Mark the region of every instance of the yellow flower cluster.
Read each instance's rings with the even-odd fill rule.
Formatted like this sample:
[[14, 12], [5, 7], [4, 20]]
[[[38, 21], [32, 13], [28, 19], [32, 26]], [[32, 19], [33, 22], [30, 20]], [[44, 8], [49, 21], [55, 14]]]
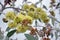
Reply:
[[25, 7], [27, 7], [27, 11], [28, 11], [27, 14], [32, 17], [34, 18], [32, 19], [40, 19], [45, 23], [49, 22], [49, 17], [48, 19], [46, 12], [42, 9], [44, 8], [39, 8], [34, 5], [34, 4], [29, 5], [27, 4], [23, 4], [28, 6], [23, 6], [23, 10], [24, 8], [26, 11]]
[[47, 23], [49, 20], [45, 11], [41, 8], [36, 7], [34, 4], [28, 5], [29, 4], [24, 4], [22, 8], [22, 9], [26, 11], [26, 13], [23, 12], [25, 11], [21, 12], [20, 10], [20, 13], [16, 14], [12, 11], [7, 12], [6, 15], [7, 20], [8, 19], [12, 19], [13, 22], [9, 22], [8, 25], [9, 28], [16, 28], [17, 32], [16, 30], [17, 33], [21, 32], [23, 32], [21, 33], [26, 32], [26, 30], [30, 29], [29, 28], [28, 24], [31, 24], [34, 19], [40, 19], [45, 23]]
[[[14, 12], [10, 12], [12, 11], [8, 12], [7, 11], [6, 18], [9, 19], [14, 19], [12, 21], [14, 22], [8, 22], [8, 27], [11, 28], [16, 28], [17, 32], [16, 30], [17, 33], [22, 32], [22, 33], [29, 29], [28, 23], [29, 24], [32, 22], [33, 18], [32, 17], [27, 15], [23, 15], [21, 12], [15, 15]], [[25, 25], [26, 24], [28, 25]]]

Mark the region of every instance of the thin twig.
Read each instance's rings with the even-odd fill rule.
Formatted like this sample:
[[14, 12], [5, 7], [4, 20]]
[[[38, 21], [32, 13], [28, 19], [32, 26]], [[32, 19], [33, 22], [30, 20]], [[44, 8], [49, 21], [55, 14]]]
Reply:
[[0, 5], [2, 6], [3, 9], [3, 5], [0, 1]]

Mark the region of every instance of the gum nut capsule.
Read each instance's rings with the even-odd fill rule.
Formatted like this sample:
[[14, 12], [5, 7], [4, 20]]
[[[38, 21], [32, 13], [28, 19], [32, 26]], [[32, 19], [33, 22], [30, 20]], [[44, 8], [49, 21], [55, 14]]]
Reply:
[[21, 21], [19, 17], [15, 17], [14, 20], [14, 22], [18, 23], [17, 24], [21, 22]]
[[27, 26], [18, 25], [16, 29], [17, 31], [17, 33], [22, 33], [26, 32], [27, 29], [28, 31], [29, 27]]
[[34, 15], [35, 13], [31, 11], [28, 11], [28, 15], [32, 17], [34, 17]]
[[15, 22], [9, 22], [8, 25], [9, 28], [15, 28], [17, 25], [17, 23]]
[[34, 11], [36, 10], [35, 6], [31, 5], [29, 7], [29, 11], [35, 12]]
[[6, 16], [7, 19], [15, 20], [14, 19], [16, 15], [14, 14], [16, 13], [12, 11], [8, 11], [5, 16]]
[[29, 9], [29, 5], [28, 4], [24, 4], [23, 7], [24, 10], [28, 10]]
[[31, 16], [25, 16], [26, 19], [31, 22], [33, 19]]

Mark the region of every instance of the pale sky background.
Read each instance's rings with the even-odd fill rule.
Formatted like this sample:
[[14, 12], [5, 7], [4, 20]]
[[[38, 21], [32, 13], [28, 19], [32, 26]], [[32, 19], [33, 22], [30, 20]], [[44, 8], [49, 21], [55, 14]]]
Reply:
[[[1, 16], [0, 14], [0, 27], [1, 27], [3, 31], [5, 31], [7, 27], [7, 24], [2, 21], [2, 17], [3, 19], [4, 17], [3, 13]], [[24, 34], [20, 33], [21, 34], [16, 34], [18, 35], [14, 34], [11, 38], [13, 37], [13, 39], [18, 38], [18, 40], [24, 40], [25, 38]], [[50, 2], [50, 0], [44, 0], [42, 4], [46, 5], [47, 7], [48, 8], [49, 8]], [[22, 0], [17, 0], [15, 4], [17, 5], [14, 7], [20, 7], [20, 3], [22, 6]], [[56, 18], [60, 21], [60, 15], [59, 13], [58, 15], [59, 11], [54, 9], [56, 14]], [[37, 2], [39, 0], [27, 0], [33, 3]], [[0, 0], [0, 1], [2, 4], [4, 0]], [[55, 37], [51, 39], [51, 40], [55, 40]], [[59, 2], [59, 0], [55, 0], [58, 2]], [[9, 12], [11, 9], [8, 9]], [[47, 13], [50, 13], [48, 11], [50, 10], [48, 10]], [[4, 11], [5, 14], [7, 11]], [[37, 22], [40, 24], [42, 24], [42, 23]], [[58, 24], [55, 25], [58, 27], [60, 26], [57, 26]], [[58, 40], [60, 40], [59, 38]], [[38, 4], [38, 6], [39, 6], [39, 5]], [[34, 23], [33, 24], [34, 26]], [[43, 25], [44, 25], [45, 24], [43, 24]]]

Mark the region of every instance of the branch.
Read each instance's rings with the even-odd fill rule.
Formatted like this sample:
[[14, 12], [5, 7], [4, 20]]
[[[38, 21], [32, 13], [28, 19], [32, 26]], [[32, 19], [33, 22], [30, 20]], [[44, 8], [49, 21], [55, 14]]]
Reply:
[[21, 10], [21, 9], [13, 7], [5, 7], [2, 11], [6, 9], [11, 8], [17, 11]]
[[0, 5], [2, 6], [3, 9], [3, 5], [0, 1]]

